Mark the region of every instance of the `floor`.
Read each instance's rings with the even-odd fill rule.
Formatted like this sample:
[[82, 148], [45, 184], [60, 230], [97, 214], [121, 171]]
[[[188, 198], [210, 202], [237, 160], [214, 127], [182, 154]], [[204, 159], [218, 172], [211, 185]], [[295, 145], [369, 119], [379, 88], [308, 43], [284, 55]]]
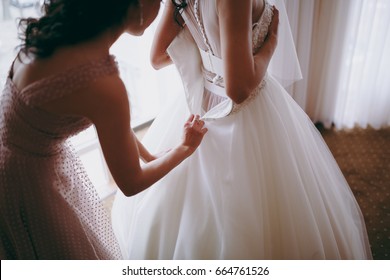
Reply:
[[362, 211], [365, 220], [374, 259], [390, 259], [390, 128], [375, 130], [370, 128], [364, 129], [355, 129], [347, 131], [341, 131], [319, 129], [337, 161], [353, 192]]

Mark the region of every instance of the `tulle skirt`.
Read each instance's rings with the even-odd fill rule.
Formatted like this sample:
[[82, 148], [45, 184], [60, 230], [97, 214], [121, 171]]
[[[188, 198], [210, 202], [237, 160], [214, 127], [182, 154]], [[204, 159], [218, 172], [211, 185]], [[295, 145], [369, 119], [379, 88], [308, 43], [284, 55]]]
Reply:
[[[257, 95], [247, 104], [227, 117], [206, 121], [207, 133], [202, 143], [195, 153], [153, 186], [145, 191], [133, 197], [126, 197], [118, 190], [113, 206], [112, 213], [113, 227], [124, 257], [131, 259], [370, 259], [371, 254], [364, 221], [358, 205], [336, 162], [318, 131], [307, 116], [275, 79], [269, 76]], [[183, 96], [179, 96], [172, 104], [168, 104], [150, 128], [143, 141], [152, 152], [168, 149], [180, 141], [183, 124], [189, 113]]]

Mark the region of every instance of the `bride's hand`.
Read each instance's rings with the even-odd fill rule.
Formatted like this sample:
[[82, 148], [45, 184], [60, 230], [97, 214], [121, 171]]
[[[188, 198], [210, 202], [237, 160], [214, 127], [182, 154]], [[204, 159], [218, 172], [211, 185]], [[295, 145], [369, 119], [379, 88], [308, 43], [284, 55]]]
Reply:
[[278, 39], [279, 16], [279, 12], [275, 6], [273, 6], [273, 16], [271, 21], [268, 27], [268, 32], [265, 38], [264, 42], [262, 46], [256, 50], [254, 54], [257, 55], [257, 54], [261, 55], [262, 52], [265, 56], [269, 56], [270, 53], [272, 57], [272, 55], [276, 48]]
[[267, 40], [268, 39], [270, 39], [275, 41], [275, 45], [277, 42], [278, 31], [279, 23], [279, 13], [278, 9], [274, 6], [273, 7], [273, 16], [270, 24], [268, 28]]
[[187, 149], [191, 153], [193, 153], [200, 144], [203, 138], [208, 129], [204, 127], [205, 122], [199, 119], [199, 115], [191, 115], [184, 125], [184, 133], [182, 143], [181, 145]]

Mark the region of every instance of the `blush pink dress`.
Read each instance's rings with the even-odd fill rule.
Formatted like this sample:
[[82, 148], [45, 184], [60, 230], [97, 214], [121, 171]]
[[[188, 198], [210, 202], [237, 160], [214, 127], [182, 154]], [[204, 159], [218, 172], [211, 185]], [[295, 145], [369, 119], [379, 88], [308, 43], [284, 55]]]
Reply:
[[20, 90], [12, 82], [13, 74], [11, 70], [0, 100], [0, 244], [0, 259], [119, 259], [121, 255], [117, 242], [113, 234], [110, 219], [73, 148], [67, 139], [91, 126], [91, 122], [84, 117], [68, 115], [57, 115], [40, 110], [38, 106], [71, 93], [104, 76], [119, 73], [116, 63], [112, 55], [71, 69], [59, 75], [55, 75], [37, 81]]

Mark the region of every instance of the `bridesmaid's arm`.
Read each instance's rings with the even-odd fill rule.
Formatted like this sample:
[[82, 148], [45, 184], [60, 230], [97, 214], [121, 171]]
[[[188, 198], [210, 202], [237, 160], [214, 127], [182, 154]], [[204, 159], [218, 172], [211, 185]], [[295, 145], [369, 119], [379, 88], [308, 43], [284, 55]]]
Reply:
[[85, 116], [94, 123], [106, 162], [113, 177], [117, 185], [126, 196], [132, 196], [146, 189], [163, 177], [193, 153], [200, 144], [207, 129], [203, 127], [205, 122], [199, 120], [199, 116], [193, 116], [185, 123], [183, 137], [181, 143], [160, 157], [141, 166], [139, 159], [143, 152], [144, 147], [137, 139], [130, 127], [130, 111], [126, 88], [119, 76], [111, 76], [100, 79], [94, 83], [87, 89], [83, 89], [82, 94], [69, 95], [67, 103], [72, 113]]
[[[167, 53], [167, 49], [173, 40], [182, 29], [182, 27], [174, 19], [174, 12], [175, 8], [171, 1], [172, 0], [166, 0], [165, 8], [161, 19], [159, 23], [156, 31], [151, 49], [150, 57], [152, 66], [157, 70], [169, 65], [173, 63]], [[183, 21], [180, 15], [178, 15], [180, 21]]]
[[221, 55], [224, 62], [225, 86], [227, 94], [235, 103], [242, 103], [259, 84], [263, 79], [276, 46], [277, 40], [276, 40], [278, 20], [278, 14], [276, 8], [274, 17], [269, 32], [269, 36], [264, 44], [254, 56], [252, 52], [252, 1], [247, 0], [243, 1], [227, 0], [221, 0], [217, 2], [218, 7], [221, 44]]
[[140, 157], [145, 163], [148, 162], [155, 160], [157, 157], [151, 154], [150, 153], [139, 140], [137, 137], [136, 140]]
[[141, 141], [138, 140], [138, 138], [136, 139], [140, 157], [144, 163], [150, 162], [159, 158], [164, 155], [170, 151], [170, 149], [163, 151], [161, 151], [155, 154], [151, 154], [144, 146]]

